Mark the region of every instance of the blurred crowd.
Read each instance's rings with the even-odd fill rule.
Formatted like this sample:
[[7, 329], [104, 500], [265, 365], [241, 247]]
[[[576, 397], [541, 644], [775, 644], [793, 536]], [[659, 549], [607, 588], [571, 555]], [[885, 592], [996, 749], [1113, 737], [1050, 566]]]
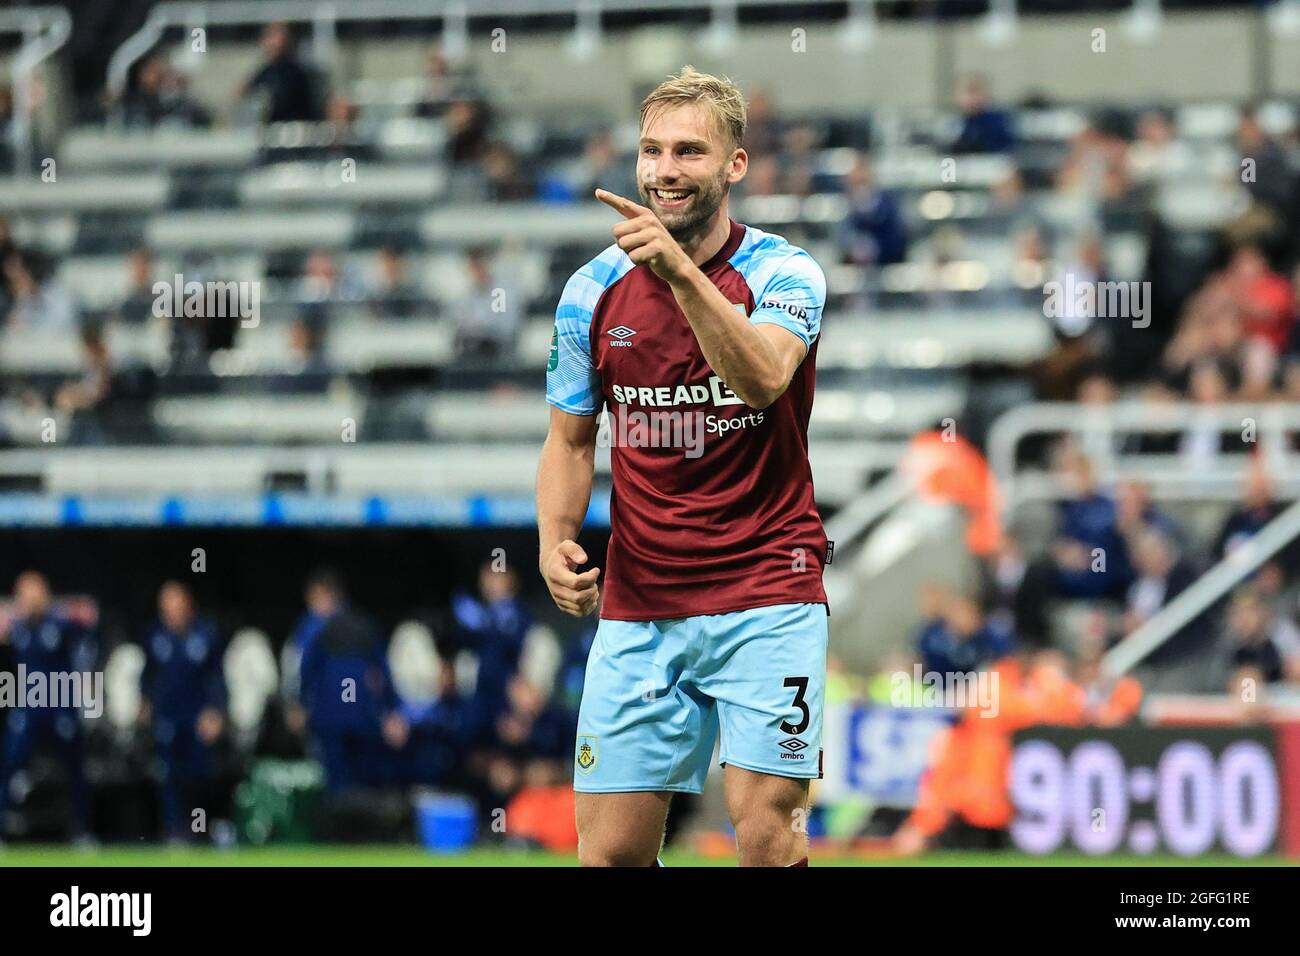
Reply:
[[[969, 467], [941, 479], [942, 496], [971, 510], [967, 543], [979, 570], [973, 587], [961, 588], [930, 581], [920, 591], [920, 621], [906, 646], [883, 657], [874, 675], [860, 684], [844, 675], [854, 695], [887, 707], [915, 707], [933, 687], [962, 687], [937, 703], [950, 716], [931, 742], [913, 806], [907, 809], [877, 808], [860, 830], [866, 837], [887, 837], [892, 851], [910, 855], [932, 847], [993, 849], [1006, 846], [1015, 812], [1008, 785], [1016, 732], [1037, 726], [1110, 728], [1139, 721], [1147, 695], [1215, 695], [1218, 720], [1254, 723], [1270, 719], [1270, 703], [1292, 700], [1300, 687], [1300, 554], [1295, 542], [1259, 564], [1223, 597], [1169, 625], [1173, 631], [1132, 666], [1116, 668], [1109, 652], [1164, 613], [1212, 566], [1237, 554], [1249, 558], [1251, 541], [1283, 511], [1262, 458], [1248, 461], [1238, 501], [1224, 506], [1210, 525], [1205, 506], [1182, 512], [1156, 504], [1141, 481], [1126, 478], [1109, 487], [1099, 482], [1089, 455], [1067, 439], [1053, 446], [1053, 479], [1061, 490], [1044, 525], [989, 526], [973, 504], [988, 495]], [[904, 679], [912, 697], [899, 700], [899, 681]]]
[[[914, 659], [925, 673], [966, 675], [1013, 655], [1046, 652], [1063, 655], [1067, 671], [1087, 686], [1099, 677], [1103, 656], [1173, 602], [1207, 570], [1245, 545], [1282, 511], [1265, 464], [1255, 459], [1247, 467], [1239, 501], [1227, 508], [1213, 534], [1206, 535], [1151, 500], [1145, 484], [1129, 478], [1109, 488], [1099, 484], [1090, 457], [1067, 441], [1054, 450], [1055, 480], [1063, 490], [1045, 535], [1009, 527], [980, 558], [981, 586], [967, 593], [929, 583], [921, 595], [922, 621], [913, 639]], [[1262, 564], [1226, 597], [1190, 619], [1140, 662], [1138, 672], [1149, 689], [1217, 693], [1254, 702], [1265, 698], [1268, 685], [1300, 685], [1300, 553], [1293, 544]], [[891, 660], [888, 669], [908, 669], [908, 660]]]
[[[1232, 142], [1241, 181], [1219, 184], [1239, 191], [1238, 209], [1206, 244], [1167, 222], [1158, 210], [1160, 189], [1192, 160], [1170, 108], [1099, 109], [1068, 139], [1047, 144], [1020, 131], [1021, 112], [1059, 106], [1034, 95], [1015, 105], [997, 100], [986, 77], [967, 73], [957, 78], [950, 111], [911, 126], [907, 143], [960, 163], [972, 155], [1005, 159], [1006, 174], [980, 195], [983, 212], [953, 217], [904, 209], [916, 199], [880, 183], [876, 167], [890, 159], [869, 116], [787, 116], [764, 87], [748, 89], [751, 171], [736, 193], [746, 198], [826, 196], [842, 200], [843, 215], [819, 238], [840, 256], [829, 309], [888, 306], [888, 289], [908, 288], [912, 307], [1042, 307], [1050, 282], [1103, 285], [1113, 279], [1112, 231], [1139, 229], [1147, 245], [1143, 316], [1133, 323], [1105, 314], [1105, 301], [1073, 303], [1044, 319], [1051, 326], [1053, 349], [1031, 372], [1037, 397], [1103, 404], [1122, 397], [1215, 404], [1235, 400], [1293, 400], [1300, 395], [1300, 340], [1295, 289], [1300, 251], [1300, 176], [1296, 164], [1296, 123], [1280, 124], [1250, 103], [1242, 107]], [[331, 367], [329, 347], [332, 319], [342, 308], [383, 321], [440, 316], [449, 319], [458, 362], [503, 370], [518, 368], [519, 331], [528, 316], [548, 313], [565, 278], [592, 250], [557, 244], [542, 289], [522, 281], [514, 255], [493, 242], [462, 249], [458, 288], [431, 291], [426, 252], [417, 237], [399, 231], [352, 254], [321, 248], [274, 253], [266, 262], [263, 296], [292, 310], [285, 354], [275, 367], [261, 368], [261, 388], [320, 393], [347, 370]], [[595, 185], [634, 196], [634, 144], [625, 118], [540, 128], [524, 147], [513, 120], [469, 69], [430, 49], [416, 100], [401, 104], [402, 115], [437, 120], [443, 130], [434, 159], [447, 170], [446, 199], [451, 204], [532, 201], [560, 206], [585, 203]], [[103, 104], [106, 123], [123, 128], [202, 127], [229, 120], [239, 125], [305, 124], [312, 132], [264, 139], [260, 162], [367, 156], [379, 148], [380, 120], [394, 104], [356, 104], [303, 49], [293, 27], [273, 22], [261, 32], [261, 60], [238, 87], [234, 103], [199, 103], [191, 93], [183, 62], [157, 51], [138, 62], [122, 95]], [[130, 288], [107, 308], [86, 309], [59, 280], [57, 261], [35, 249], [20, 248], [0, 221], [0, 315], [6, 328], [87, 329], [83, 380], [55, 395], [27, 394], [32, 401], [83, 409], [139, 394], [140, 373], [120, 366], [104, 344], [103, 325], [162, 323], [170, 340], [168, 374], [203, 376], [216, 353], [241, 343], [240, 323], [196, 309], [175, 316], [155, 302], [154, 282], [172, 279], [147, 247], [125, 253]], [[978, 238], [991, 227], [1008, 247], [1010, 271], [970, 285]], [[229, 278], [230, 264], [204, 253], [177, 264], [189, 279]], [[1044, 214], [1051, 203], [1081, 210], [1065, 220]], [[1185, 441], [1209, 453], [1214, 436], [1192, 435]], [[902, 268], [930, 278], [889, 280], [889, 270]], [[794, 223], [795, 241], [813, 225]], [[958, 174], [951, 188], [968, 189]]]
[[[156, 616], [128, 646], [103, 647], [93, 598], [55, 599], [43, 574], [31, 570], [18, 575], [11, 604], [0, 605], [0, 672], [32, 682], [62, 674], [108, 672], [105, 695], [88, 719], [85, 700], [7, 701], [0, 713], [0, 842], [8, 836], [208, 841], [230, 831], [235, 790], [258, 759], [315, 759], [323, 769], [327, 806], [403, 805], [414, 787], [468, 794], [482, 819], [568, 791], [571, 753], [585, 661], [594, 629], [559, 651], [551, 667], [525, 669], [521, 663], [533, 625], [513, 571], [483, 566], [476, 589], [456, 591], [436, 636], [391, 638], [348, 596], [339, 574], [325, 568], [310, 575], [303, 590], [304, 612], [275, 659], [265, 636], [235, 641], [198, 607], [189, 585], [172, 579], [159, 587]], [[544, 841], [552, 836], [528, 831], [523, 814], [510, 839]], [[399, 677], [389, 661], [404, 640]], [[134, 652], [137, 669], [116, 667], [110, 661], [129, 660]], [[135, 795], [131, 801], [113, 800], [124, 791]], [[271, 679], [257, 670], [263, 658]]]

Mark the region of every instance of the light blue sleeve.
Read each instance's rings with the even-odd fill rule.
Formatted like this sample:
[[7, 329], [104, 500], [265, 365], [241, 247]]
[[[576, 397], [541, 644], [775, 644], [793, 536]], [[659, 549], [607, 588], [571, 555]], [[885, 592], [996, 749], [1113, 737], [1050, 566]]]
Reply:
[[796, 334], [809, 349], [817, 338], [826, 298], [826, 284], [823, 272], [809, 254], [802, 250], [797, 250], [773, 266], [771, 274], [761, 286], [761, 292], [755, 292], [755, 308], [749, 317], [753, 324], [776, 324]]
[[568, 413], [578, 415], [594, 415], [600, 409], [601, 385], [599, 374], [594, 367], [590, 349], [590, 329], [595, 305], [604, 289], [596, 280], [580, 271], [572, 276], [566, 284], [557, 309], [547, 368], [546, 398], [548, 403]]

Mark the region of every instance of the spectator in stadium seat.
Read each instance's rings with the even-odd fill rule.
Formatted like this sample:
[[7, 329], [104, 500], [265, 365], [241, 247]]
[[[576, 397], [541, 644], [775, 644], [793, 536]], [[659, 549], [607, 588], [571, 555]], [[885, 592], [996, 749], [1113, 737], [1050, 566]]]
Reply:
[[126, 293], [111, 309], [111, 316], [116, 321], [128, 325], [138, 325], [148, 323], [154, 316], [153, 306], [157, 297], [152, 289], [155, 279], [155, 262], [152, 254], [147, 248], [140, 247], [130, 250], [127, 257], [128, 287]]
[[375, 317], [382, 319], [407, 318], [423, 307], [429, 309], [418, 286], [408, 280], [405, 261], [401, 250], [393, 245], [385, 245], [375, 254], [375, 281], [368, 294], [370, 310]]
[[[1106, 324], [1098, 319], [1100, 301], [1092, 303], [1076, 301], [1067, 295], [1062, 298], [1059, 311], [1052, 317], [1054, 344], [1052, 351], [1042, 362], [1039, 373], [1039, 395], [1046, 400], [1068, 400], [1076, 391], [1082, 379], [1106, 353], [1109, 339]], [[1053, 276], [1065, 288], [1099, 288], [1099, 283], [1106, 281], [1100, 234], [1090, 229], [1076, 239], [1071, 256], [1058, 264]], [[1022, 267], [1026, 280], [1031, 273]]]
[[1300, 684], [1300, 621], [1297, 617], [1297, 612], [1300, 608], [1300, 583], [1288, 581], [1286, 570], [1282, 561], [1275, 559], [1263, 564], [1249, 582], [1268, 609], [1274, 624], [1269, 635], [1282, 655], [1288, 680]]
[[472, 652], [477, 657], [478, 673], [473, 702], [472, 722], [477, 740], [490, 736], [498, 718], [508, 705], [508, 687], [518, 668], [525, 638], [532, 623], [532, 616], [518, 594], [519, 588], [517, 574], [510, 568], [494, 569], [493, 562], [487, 562], [480, 568], [477, 595], [461, 589], [453, 594], [451, 607], [455, 623], [455, 637], [458, 645]]
[[818, 190], [817, 170], [820, 135], [811, 124], [802, 123], [791, 126], [784, 130], [782, 137], [782, 149], [778, 161], [781, 173], [781, 193], [798, 196], [807, 196]]
[[1268, 261], [1258, 246], [1248, 244], [1236, 249], [1226, 272], [1228, 289], [1242, 314], [1244, 335], [1265, 342], [1275, 354], [1280, 353], [1290, 340], [1292, 328], [1296, 318], [1296, 299], [1295, 292], [1286, 278], [1271, 269]]
[[1065, 449], [1058, 467], [1058, 478], [1069, 497], [1059, 502], [1057, 533], [1052, 549], [1056, 592], [1059, 596], [1074, 599], [1118, 597], [1129, 582], [1129, 568], [1124, 540], [1121, 536], [1115, 501], [1098, 487], [1092, 463], [1084, 453], [1074, 449]]
[[302, 306], [289, 326], [286, 359], [281, 373], [273, 378], [271, 385], [273, 391], [284, 393], [321, 393], [329, 386], [334, 370], [326, 354], [324, 345], [328, 330], [327, 318], [320, 304]]
[[423, 73], [425, 88], [415, 109], [415, 115], [425, 118], [437, 118], [446, 111], [452, 92], [452, 80], [450, 66], [446, 57], [439, 48], [433, 47], [426, 53]]
[[1116, 485], [1114, 494], [1116, 518], [1116, 527], [1127, 546], [1136, 534], [1146, 528], [1156, 529], [1170, 540], [1181, 545], [1185, 537], [1182, 530], [1174, 519], [1151, 500], [1149, 485], [1139, 479], [1132, 478], [1119, 481]]
[[744, 180], [734, 188], [739, 189], [746, 196], [770, 196], [778, 194], [781, 188], [780, 175], [780, 168], [776, 157], [772, 155], [756, 156], [751, 162], [749, 171]]
[[14, 172], [16, 163], [13, 99], [12, 87], [7, 84], [0, 84], [0, 171], [7, 172]]
[[981, 601], [990, 622], [1004, 632], [1012, 634], [1022, 646], [1041, 647], [1047, 645], [1049, 636], [1043, 593], [1051, 583], [1044, 580], [1041, 563], [1029, 563], [1019, 536], [1008, 530], [1001, 538], [996, 552], [986, 558], [982, 565]]
[[633, 177], [628, 174], [628, 165], [619, 157], [612, 132], [608, 129], [599, 129], [592, 133], [585, 142], [582, 158], [572, 171], [573, 195], [579, 202], [586, 202], [598, 187], [623, 195], [636, 195], [636, 185]]
[[161, 763], [160, 804], [164, 834], [169, 841], [186, 841], [192, 834], [191, 818], [195, 794], [213, 773], [213, 749], [225, 728], [226, 691], [223, 667], [223, 643], [214, 623], [197, 615], [192, 594], [186, 585], [170, 580], [161, 586], [158, 596], [158, 621], [145, 641], [145, 665], [141, 674], [142, 722], [150, 727], [157, 755]]
[[[1060, 272], [1057, 278], [1064, 282], [1071, 277], [1077, 287], [1090, 286], [1096, 289], [1108, 279], [1103, 252], [1102, 236], [1097, 230], [1087, 229], [1076, 236], [1069, 254], [1060, 264]], [[1072, 339], [1087, 336], [1096, 328], [1100, 302], [1078, 306], [1066, 298], [1064, 313], [1055, 319], [1058, 336]], [[1095, 343], [1091, 350], [1097, 353], [1100, 349]]]
[[529, 201], [536, 198], [537, 187], [531, 176], [524, 171], [514, 150], [504, 143], [492, 143], [485, 148], [482, 157], [482, 170], [485, 181], [487, 201], [495, 202]]
[[298, 283], [297, 296], [299, 302], [307, 304], [317, 303], [360, 302], [367, 299], [364, 284], [350, 266], [340, 267], [334, 254], [325, 249], [317, 249], [309, 253], [304, 261], [301, 276]]
[[[1199, 365], [1214, 364], [1223, 378], [1223, 387], [1232, 395], [1240, 388], [1257, 398], [1270, 391], [1278, 360], [1271, 344], [1260, 337], [1249, 337], [1245, 334], [1244, 315], [1225, 270], [1210, 276], [1192, 296], [1186, 306], [1177, 331], [1163, 351], [1160, 380], [1174, 392], [1194, 392], [1193, 374]], [[1203, 402], [1212, 403], [1225, 400], [1213, 397], [1215, 382], [1207, 380], [1200, 383]]]
[[525, 306], [514, 285], [494, 262], [492, 252], [485, 247], [474, 247], [469, 250], [466, 263], [470, 284], [467, 292], [453, 302], [451, 308], [456, 327], [455, 349], [459, 357], [476, 360], [491, 361], [507, 357], [513, 352]]
[[160, 55], [154, 54], [141, 61], [135, 72], [134, 82], [124, 95], [121, 105], [122, 122], [129, 129], [150, 129], [164, 124], [206, 128], [210, 123], [210, 115], [186, 91], [186, 78]]
[[[3, 215], [0, 215], [0, 262], [4, 261], [12, 254], [20, 251], [14, 241], [8, 221]], [[0, 281], [0, 287], [3, 287], [4, 283]], [[0, 279], [4, 279], [1, 274]]]
[[782, 125], [777, 116], [775, 102], [766, 90], [758, 88], [751, 91], [747, 111], [747, 120], [745, 132], [745, 147], [752, 157], [774, 156], [780, 153], [782, 140]]
[[325, 142], [322, 152], [325, 158], [337, 164], [345, 160], [357, 162], [373, 159], [376, 155], [375, 143], [376, 133], [372, 124], [363, 120], [357, 106], [349, 97], [339, 94], [328, 96], [325, 112]]
[[962, 119], [957, 137], [948, 147], [954, 154], [1010, 152], [1014, 147], [1016, 142], [1013, 116], [1010, 111], [992, 105], [989, 84], [984, 75], [973, 74], [959, 80], [955, 96]]
[[1041, 298], [1041, 287], [1047, 280], [1052, 261], [1049, 245], [1042, 226], [1036, 222], [1020, 220], [1016, 222], [1012, 236], [1013, 269], [1017, 275], [1024, 276], [1024, 283], [1035, 285], [1039, 287], [1036, 291]]
[[[1250, 462], [1244, 472], [1241, 502], [1229, 513], [1215, 538], [1213, 553], [1216, 560], [1226, 558], [1270, 523], [1282, 510], [1282, 506], [1274, 497], [1272, 482], [1266, 466], [1257, 458]], [[1294, 567], [1295, 561], [1290, 551], [1284, 551], [1281, 558], [1284, 567]]]
[[917, 636], [917, 647], [925, 673], [957, 675], [974, 671], [1010, 653], [1014, 648], [1014, 637], [1001, 620], [985, 618], [978, 604], [969, 597], [947, 593], [930, 585], [921, 599], [927, 619]]
[[486, 105], [480, 99], [465, 97], [454, 99], [449, 105], [443, 118], [446, 131], [446, 160], [454, 166], [474, 163], [481, 159], [488, 142], [489, 117]]
[[[1027, 194], [1024, 173], [1017, 167], [1012, 167], [1007, 174], [995, 183], [990, 191], [991, 206], [988, 211], [988, 219], [993, 222], [1004, 220], [1010, 224], [1013, 236], [1032, 233], [1037, 237], [1039, 243], [1038, 254], [1031, 258], [1041, 263], [1049, 258], [1046, 238], [1049, 234], [1049, 225]], [[1035, 283], [1041, 297], [1041, 287], [1045, 279]]]
[[1012, 167], [1008, 173], [994, 184], [990, 192], [990, 196], [995, 211], [1013, 216], [1019, 215], [1026, 205], [1024, 176], [1018, 167]]
[[1128, 144], [1118, 128], [1118, 119], [1107, 116], [1097, 118], [1077, 134], [1072, 140], [1070, 152], [1057, 173], [1056, 186], [1059, 191], [1078, 194], [1097, 201], [1113, 201], [1123, 198], [1131, 188], [1127, 160]]
[[264, 29], [260, 40], [265, 62], [241, 88], [238, 98], [243, 101], [256, 100], [258, 119], [267, 123], [302, 121], [319, 121], [323, 119], [322, 101], [315, 76], [298, 60], [293, 35], [288, 23], [278, 22], [269, 24]]
[[1185, 145], [1178, 141], [1171, 114], [1165, 109], [1149, 109], [1142, 113], [1136, 124], [1136, 138], [1129, 151], [1128, 163], [1135, 179], [1140, 181], [1161, 180], [1182, 170], [1190, 159], [1190, 154]]
[[468, 64], [453, 65], [438, 47], [434, 45], [426, 54], [423, 73], [425, 87], [414, 110], [415, 115], [424, 118], [437, 118], [445, 116], [451, 104], [457, 101], [474, 101], [480, 99], [478, 85]]
[[1243, 163], [1249, 160], [1251, 177], [1243, 177], [1244, 185], [1252, 200], [1257, 214], [1261, 217], [1258, 227], [1262, 233], [1261, 238], [1273, 237], [1282, 230], [1286, 218], [1293, 213], [1297, 183], [1297, 174], [1290, 162], [1284, 148], [1264, 130], [1254, 107], [1242, 111], [1234, 140]]
[[[1043, 301], [1043, 287], [1056, 269], [1050, 253], [1046, 224], [1033, 215], [1018, 216], [1010, 223], [1011, 241], [1010, 286], [999, 295], [1008, 306], [1029, 306], [1041, 309]], [[1039, 396], [1046, 398], [1056, 393], [1065, 398], [1064, 392], [1069, 386], [1068, 380], [1054, 377], [1050, 371], [1044, 374], [1038, 388]]]
[[1092, 366], [1085, 374], [1081, 381], [1074, 399], [1080, 404], [1096, 408], [1104, 408], [1112, 404], [1118, 397], [1118, 390], [1113, 379], [1098, 367]]
[[[218, 306], [214, 311], [209, 309], [207, 297], [196, 297], [196, 306], [192, 308], [188, 302], [181, 315], [172, 317], [170, 297], [164, 297], [163, 310], [169, 333], [169, 374], [211, 375], [210, 358], [214, 352], [234, 347], [242, 320], [233, 308]], [[202, 286], [213, 276], [216, 267], [212, 260], [204, 256], [187, 263], [182, 270], [188, 283], [192, 281]]]
[[348, 604], [340, 581], [317, 578], [308, 587], [309, 598], [320, 600], [310, 611], [320, 619], [299, 634], [302, 644], [300, 671], [300, 696], [313, 749], [324, 767], [327, 789], [335, 795], [360, 786], [374, 787], [395, 784], [399, 778], [397, 756], [408, 742], [410, 727], [400, 713], [400, 704], [388, 668], [385, 645], [374, 622]]
[[928, 308], [939, 310], [960, 309], [967, 297], [965, 292], [953, 287], [952, 283], [945, 280], [949, 265], [967, 259], [966, 246], [967, 238], [961, 227], [955, 222], [949, 221], [936, 226], [931, 234], [927, 260], [924, 264], [924, 273], [928, 275], [921, 286]]
[[[1132, 558], [1136, 576], [1128, 591], [1121, 627], [1123, 636], [1129, 635], [1170, 603], [1196, 580], [1196, 574], [1190, 565], [1183, 560], [1176, 545], [1158, 530], [1146, 528], [1133, 537]], [[1209, 634], [1204, 615], [1200, 615], [1182, 628], [1146, 657], [1144, 664], [1166, 664], [1187, 662], [1204, 650]]]
[[1198, 416], [1188, 423], [1179, 439], [1179, 452], [1186, 466], [1193, 469], [1211, 468], [1222, 452], [1243, 449], [1239, 431], [1224, 431], [1221, 425], [1213, 416], [1213, 408], [1230, 400], [1240, 383], [1236, 376], [1236, 370], [1228, 361], [1207, 358], [1196, 362], [1192, 368], [1189, 382], [1188, 399], [1197, 405], [1207, 407], [1207, 416]]
[[1230, 670], [1245, 667], [1257, 668], [1267, 683], [1275, 683], [1285, 679], [1286, 669], [1283, 654], [1274, 640], [1275, 623], [1270, 609], [1254, 588], [1247, 586], [1237, 589], [1228, 607], [1224, 642]]
[[76, 445], [89, 445], [105, 443], [106, 438], [100, 423], [100, 413], [109, 403], [112, 391], [113, 375], [109, 354], [101, 330], [95, 326], [87, 326], [80, 331], [83, 371], [80, 377], [59, 387], [55, 394], [54, 406], [58, 411], [71, 417], [70, 443]]
[[860, 152], [844, 178], [843, 187], [848, 206], [847, 214], [840, 227], [840, 245], [844, 262], [869, 267], [899, 263], [906, 259], [908, 242], [905, 224], [897, 201], [891, 191], [876, 187], [870, 162], [866, 154]]
[[75, 330], [78, 320], [78, 310], [72, 297], [62, 285], [49, 273], [53, 265], [34, 256], [15, 251], [8, 254], [0, 265], [11, 302], [7, 318], [8, 325], [13, 329], [35, 329], [69, 331]]
[[[89, 792], [84, 773], [84, 735], [79, 708], [70, 706], [18, 707], [9, 712], [0, 755], [0, 841], [4, 840], [9, 798], [14, 775], [27, 767], [37, 751], [52, 750], [63, 765], [71, 800], [71, 836], [79, 841], [89, 838], [90, 814]], [[7, 642], [13, 649], [16, 662], [28, 675], [44, 674], [48, 682], [51, 676], [94, 671], [98, 660], [93, 636], [86, 627], [55, 611], [46, 577], [30, 570], [20, 574], [14, 584], [15, 617], [1, 642]]]

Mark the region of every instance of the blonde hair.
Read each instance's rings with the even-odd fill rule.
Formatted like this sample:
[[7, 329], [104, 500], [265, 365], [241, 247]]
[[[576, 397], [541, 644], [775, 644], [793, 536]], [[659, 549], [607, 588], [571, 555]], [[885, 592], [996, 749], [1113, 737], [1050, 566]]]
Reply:
[[718, 77], [698, 71], [692, 66], [686, 64], [678, 74], [670, 76], [646, 96], [640, 107], [640, 123], [644, 127], [648, 114], [655, 108], [690, 103], [699, 105], [713, 114], [721, 129], [727, 133], [736, 147], [742, 146], [747, 120], [747, 106], [739, 88], [727, 77]]

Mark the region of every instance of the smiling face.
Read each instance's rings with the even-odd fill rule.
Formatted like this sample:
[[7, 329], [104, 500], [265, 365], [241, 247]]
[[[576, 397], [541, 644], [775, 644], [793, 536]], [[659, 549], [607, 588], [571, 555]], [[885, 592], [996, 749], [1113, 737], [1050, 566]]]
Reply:
[[747, 167], [747, 155], [743, 149], [735, 145], [712, 112], [692, 103], [662, 105], [648, 114], [642, 127], [637, 169], [638, 188], [643, 204], [654, 212], [677, 242], [689, 242], [707, 233], [723, 209], [730, 186], [743, 178]]

